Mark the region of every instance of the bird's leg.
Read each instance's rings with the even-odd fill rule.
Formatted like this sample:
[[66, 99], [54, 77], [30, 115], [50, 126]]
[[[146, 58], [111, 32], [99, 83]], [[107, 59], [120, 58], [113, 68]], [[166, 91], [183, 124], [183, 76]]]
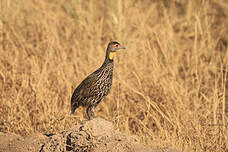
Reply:
[[90, 113], [89, 115], [90, 109], [90, 107], [87, 107], [86, 112], [89, 120], [91, 120]]
[[94, 106], [90, 106], [86, 109], [87, 115], [89, 120], [91, 120], [91, 114], [93, 118], [97, 117], [95, 116], [94, 111], [95, 107]]
[[91, 110], [91, 113], [93, 117], [93, 118], [97, 118], [96, 117], [94, 112], [95, 108], [96, 107], [92, 106], [90, 112]]

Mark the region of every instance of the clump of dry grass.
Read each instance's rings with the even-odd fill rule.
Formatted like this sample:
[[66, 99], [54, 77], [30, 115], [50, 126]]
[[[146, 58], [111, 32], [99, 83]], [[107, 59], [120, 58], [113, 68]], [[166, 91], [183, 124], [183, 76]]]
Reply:
[[84, 109], [79, 109], [74, 117], [68, 117], [70, 100], [73, 89], [80, 83], [82, 79], [102, 64], [104, 58], [106, 45], [112, 38], [126, 45], [127, 50], [118, 53], [115, 57], [115, 70], [113, 86], [110, 94], [96, 109], [97, 116], [113, 121], [120, 130], [140, 136], [143, 142], [154, 147], [159, 146], [165, 146], [176, 147], [184, 151], [225, 151], [228, 141], [227, 121], [225, 117], [225, 100], [228, 95], [226, 90], [227, 84], [227, 75], [228, 11], [228, 4], [224, 1], [180, 1], [176, 0], [172, 2], [166, 1], [155, 2], [145, 1], [67, 1], [63, 0], [35, 1], [22, 0], [18, 1], [2, 1], [2, 7], [0, 19], [1, 30], [0, 69], [0, 132], [12, 132], [23, 135], [36, 133], [57, 132], [73, 126], [85, 118]]

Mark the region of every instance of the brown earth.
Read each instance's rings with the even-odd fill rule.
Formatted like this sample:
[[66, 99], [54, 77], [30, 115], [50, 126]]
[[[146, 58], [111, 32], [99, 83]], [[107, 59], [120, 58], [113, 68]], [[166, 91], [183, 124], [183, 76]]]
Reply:
[[100, 118], [97, 118], [90, 121], [85, 121], [78, 125], [70, 129], [65, 130], [58, 134], [51, 134], [53, 133], [42, 135], [37, 135], [25, 137], [20, 136], [15, 134], [7, 133], [8, 134], [0, 133], [0, 152], [22, 152], [30, 151], [38, 152], [36, 151], [43, 152], [53, 152], [53, 151], [57, 152], [70, 151], [74, 152], [83, 151], [85, 152], [90, 151], [98, 152], [103, 151], [114, 151], [135, 152], [133, 151], [140, 152], [176, 152], [178, 151], [166, 148], [160, 149], [151, 149], [141, 144], [140, 143], [138, 138], [134, 136], [130, 136], [122, 133], [115, 129], [112, 123]]

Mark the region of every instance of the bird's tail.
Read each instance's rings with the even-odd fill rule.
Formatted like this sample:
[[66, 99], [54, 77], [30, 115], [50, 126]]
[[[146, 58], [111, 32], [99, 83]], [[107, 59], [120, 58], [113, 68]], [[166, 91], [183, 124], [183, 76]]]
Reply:
[[69, 114], [71, 115], [74, 114], [75, 111], [78, 107], [79, 106], [71, 105]]

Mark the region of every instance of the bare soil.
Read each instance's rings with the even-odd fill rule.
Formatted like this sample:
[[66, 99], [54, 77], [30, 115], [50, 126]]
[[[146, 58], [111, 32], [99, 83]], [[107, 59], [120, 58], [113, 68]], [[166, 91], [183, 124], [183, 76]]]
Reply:
[[138, 137], [125, 134], [122, 133], [117, 130], [115, 130], [113, 124], [110, 122], [100, 118], [97, 118], [90, 121], [86, 121], [82, 122], [78, 125], [70, 129], [65, 130], [58, 134], [51, 134], [53, 133], [42, 135], [36, 135], [24, 137], [15, 134], [7, 133], [6, 134], [2, 133], [0, 135], [0, 152], [21, 152], [21, 151], [25, 152], [29, 151], [30, 152], [38, 152], [36, 151], [43, 152], [70, 152], [68, 151], [75, 152], [82, 151], [86, 152], [91, 151], [98, 152], [102, 151], [125, 152], [150, 152], [148, 151], [155, 152], [177, 152], [177, 151], [166, 148], [154, 150], [148, 147], [146, 147], [140, 143]]

